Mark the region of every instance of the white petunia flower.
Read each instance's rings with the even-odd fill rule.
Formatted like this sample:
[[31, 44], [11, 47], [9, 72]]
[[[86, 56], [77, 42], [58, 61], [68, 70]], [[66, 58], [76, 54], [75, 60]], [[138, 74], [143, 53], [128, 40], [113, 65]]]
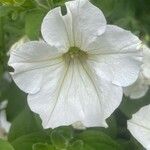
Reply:
[[124, 93], [125, 95], [130, 97], [132, 99], [137, 99], [142, 97], [146, 94], [149, 89], [150, 83], [150, 49], [146, 46], [144, 44], [143, 49], [143, 62], [142, 69], [138, 78], [136, 82], [128, 87], [124, 88]]
[[136, 139], [148, 150], [150, 150], [150, 114], [149, 116], [150, 112], [150, 105], [147, 105], [142, 108], [136, 113], [132, 116], [132, 119], [128, 121], [128, 128], [129, 130]]
[[101, 11], [87, 0], [76, 0], [74, 1], [66, 2], [67, 11], [67, 15], [62, 15], [60, 7], [58, 7], [48, 12], [42, 23], [41, 31], [45, 42], [34, 41], [26, 43], [20, 47], [12, 51], [8, 64], [13, 67], [15, 71], [12, 74], [13, 79], [20, 88], [28, 94], [28, 103], [32, 111], [38, 113], [41, 117], [44, 128], [52, 127], [53, 128], [63, 125], [69, 125], [79, 121], [86, 127], [101, 126], [107, 127], [107, 125], [105, 121], [119, 105], [122, 99], [122, 86], [124, 87], [133, 83], [138, 77], [141, 61], [141, 53], [140, 49], [141, 41], [130, 32], [113, 25], [106, 25], [105, 17]]
[[6, 138], [7, 133], [9, 132], [10, 126], [11, 125], [10, 122], [7, 121], [6, 117], [6, 113], [5, 109], [7, 105], [8, 102], [6, 101], [4, 101], [0, 103], [0, 138]]

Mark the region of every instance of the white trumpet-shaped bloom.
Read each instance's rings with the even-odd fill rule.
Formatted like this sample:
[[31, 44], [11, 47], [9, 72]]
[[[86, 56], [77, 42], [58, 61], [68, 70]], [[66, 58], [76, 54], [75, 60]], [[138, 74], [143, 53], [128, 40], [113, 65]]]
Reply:
[[65, 3], [67, 10], [67, 14], [62, 15], [60, 7], [58, 7], [48, 12], [43, 21], [41, 31], [45, 42], [37, 41], [28, 42], [11, 52], [10, 58], [8, 64], [14, 68], [12, 76], [16, 84], [24, 91], [28, 94], [28, 103], [32, 111], [38, 113], [41, 117], [44, 128], [55, 127], [72, 124], [76, 122], [81, 122], [85, 127], [100, 126], [107, 126], [105, 121], [119, 105], [122, 99], [122, 88], [131, 84], [138, 78], [141, 63], [140, 40], [130, 32], [113, 25], [107, 25], [103, 13], [96, 7], [87, 0], [74, 0]]
[[149, 115], [150, 113], [150, 105], [147, 105], [142, 108], [136, 113], [131, 117], [133, 118], [128, 121], [128, 128], [129, 130], [136, 139], [148, 150], [150, 150], [150, 119]]
[[149, 89], [150, 83], [150, 49], [146, 46], [144, 44], [143, 49], [143, 62], [140, 74], [136, 82], [128, 87], [124, 88], [124, 93], [125, 95], [130, 97], [132, 99], [137, 99], [142, 97], [146, 94]]

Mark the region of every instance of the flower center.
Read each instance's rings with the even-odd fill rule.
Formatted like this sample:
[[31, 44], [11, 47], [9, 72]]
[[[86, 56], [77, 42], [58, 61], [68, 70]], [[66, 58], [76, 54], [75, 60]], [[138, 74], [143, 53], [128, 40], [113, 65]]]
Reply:
[[68, 57], [72, 59], [77, 58], [86, 57], [87, 55], [88, 54], [84, 51], [83, 51], [77, 47], [70, 47], [68, 52], [64, 54], [64, 57], [67, 57], [68, 59]]

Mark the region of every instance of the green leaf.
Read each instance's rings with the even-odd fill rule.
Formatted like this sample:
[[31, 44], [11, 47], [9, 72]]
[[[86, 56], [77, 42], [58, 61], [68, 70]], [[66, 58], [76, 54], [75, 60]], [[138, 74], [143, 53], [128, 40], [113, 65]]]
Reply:
[[13, 7], [9, 6], [7, 6], [3, 5], [5, 6], [0, 6], [0, 17], [2, 17], [8, 15], [13, 9]]
[[32, 150], [32, 146], [37, 143], [46, 143], [51, 144], [50, 139], [49, 132], [41, 131], [39, 132], [30, 134], [22, 136], [18, 138], [14, 141], [11, 143], [15, 149], [16, 150]]
[[14, 2], [14, 0], [0, 0], [1, 3], [6, 5], [7, 4], [13, 4]]
[[[0, 74], [0, 101], [2, 101], [6, 99], [4, 98], [3, 97], [3, 92], [7, 90], [9, 86], [11, 79], [8, 72], [3, 72], [3, 68], [1, 71], [2, 74]], [[0, 67], [1, 69], [1, 65]]]
[[12, 20], [16, 20], [18, 16], [18, 12], [16, 11], [15, 10], [12, 14]]
[[51, 136], [51, 140], [52, 144], [57, 148], [55, 149], [62, 149], [67, 147], [68, 143], [68, 142], [63, 135], [58, 132], [59, 131], [54, 130], [53, 132], [52, 130]]
[[52, 2], [54, 6], [60, 6], [65, 5], [63, 4], [67, 1], [65, 0], [48, 0], [52, 5]]
[[34, 144], [32, 149], [35, 150], [55, 150], [53, 146], [51, 145], [40, 143], [36, 143], [38, 144]]
[[[8, 105], [6, 109], [6, 113], [7, 115], [8, 121], [12, 122], [17, 115], [21, 113], [20, 112], [24, 110], [25, 106], [27, 106], [26, 99], [26, 94], [24, 93], [20, 90], [19, 89], [14, 83], [15, 82], [11, 82], [11, 84], [10, 82], [8, 86], [2, 93], [2, 95], [3, 99], [7, 99], [8, 101]], [[5, 85], [6, 87], [6, 84]]]
[[82, 141], [83, 139], [84, 144], [87, 145], [95, 150], [103, 149], [106, 150], [122, 150], [121, 146], [115, 141], [111, 138], [102, 132], [94, 130], [87, 130], [85, 131], [79, 135], [79, 137]]
[[48, 0], [35, 0], [38, 5], [41, 6], [46, 7], [48, 4]]
[[23, 112], [20, 113], [12, 123], [11, 129], [10, 130], [9, 135], [8, 137], [9, 141], [13, 141], [19, 137], [25, 135], [35, 132], [43, 130], [41, 123], [41, 121], [28, 109], [30, 108], [26, 108]]
[[41, 11], [37, 10], [33, 10], [29, 12], [26, 14], [25, 29], [25, 31], [28, 36], [31, 40], [35, 40], [39, 39], [40, 33], [41, 25], [43, 18], [45, 15], [45, 13]]
[[0, 140], [0, 150], [14, 150], [14, 149], [10, 144], [9, 142], [8, 144], [8, 142], [1, 139]]
[[13, 5], [17, 6], [20, 6], [24, 4], [26, 0], [14, 0], [15, 4]]
[[114, 9], [116, 2], [116, 0], [109, 0], [109, 2], [105, 0], [92, 0], [93, 3], [103, 11], [106, 16], [109, 16], [112, 12]]
[[78, 140], [74, 142], [73, 143], [72, 145], [68, 147], [68, 150], [83, 150], [83, 146], [84, 144], [82, 140]]
[[66, 126], [64, 127], [60, 127], [56, 129], [57, 131], [57, 133], [58, 131], [60, 135], [61, 134], [66, 140], [71, 141], [69, 140], [73, 139], [74, 134], [73, 129], [71, 126]]

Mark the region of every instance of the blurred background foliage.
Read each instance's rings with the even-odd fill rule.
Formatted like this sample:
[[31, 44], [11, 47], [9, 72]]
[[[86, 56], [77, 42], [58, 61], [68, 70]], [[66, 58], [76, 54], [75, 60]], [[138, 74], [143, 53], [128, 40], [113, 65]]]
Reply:
[[[8, 71], [12, 71], [12, 68], [7, 66], [8, 56], [8, 52], [12, 44], [16, 42], [25, 35], [31, 40], [37, 40], [41, 37], [40, 28], [42, 20], [46, 13], [51, 9], [57, 6], [63, 6], [65, 1], [66, 0], [0, 0], [0, 102], [8, 99], [8, 105], [6, 109], [7, 118], [12, 124], [10, 131], [8, 134], [8, 142], [0, 140], [0, 149], [3, 150], [56, 150], [60, 150], [64, 149], [71, 150], [123, 150], [121, 149], [130, 150], [145, 150], [132, 136], [127, 129], [127, 120], [144, 105], [150, 104], [150, 92], [143, 98], [136, 100], [131, 100], [125, 96], [120, 106], [108, 119], [109, 128], [106, 129], [102, 128], [91, 128], [84, 131], [75, 130], [71, 127], [61, 127], [54, 130], [43, 130], [39, 117], [31, 112], [27, 105], [26, 98], [26, 94], [19, 90], [9, 76]], [[109, 24], [114, 24], [124, 28], [130, 30], [139, 37], [146, 44], [150, 46], [150, 0], [91, 0], [91, 2], [101, 9], [104, 13]]]

